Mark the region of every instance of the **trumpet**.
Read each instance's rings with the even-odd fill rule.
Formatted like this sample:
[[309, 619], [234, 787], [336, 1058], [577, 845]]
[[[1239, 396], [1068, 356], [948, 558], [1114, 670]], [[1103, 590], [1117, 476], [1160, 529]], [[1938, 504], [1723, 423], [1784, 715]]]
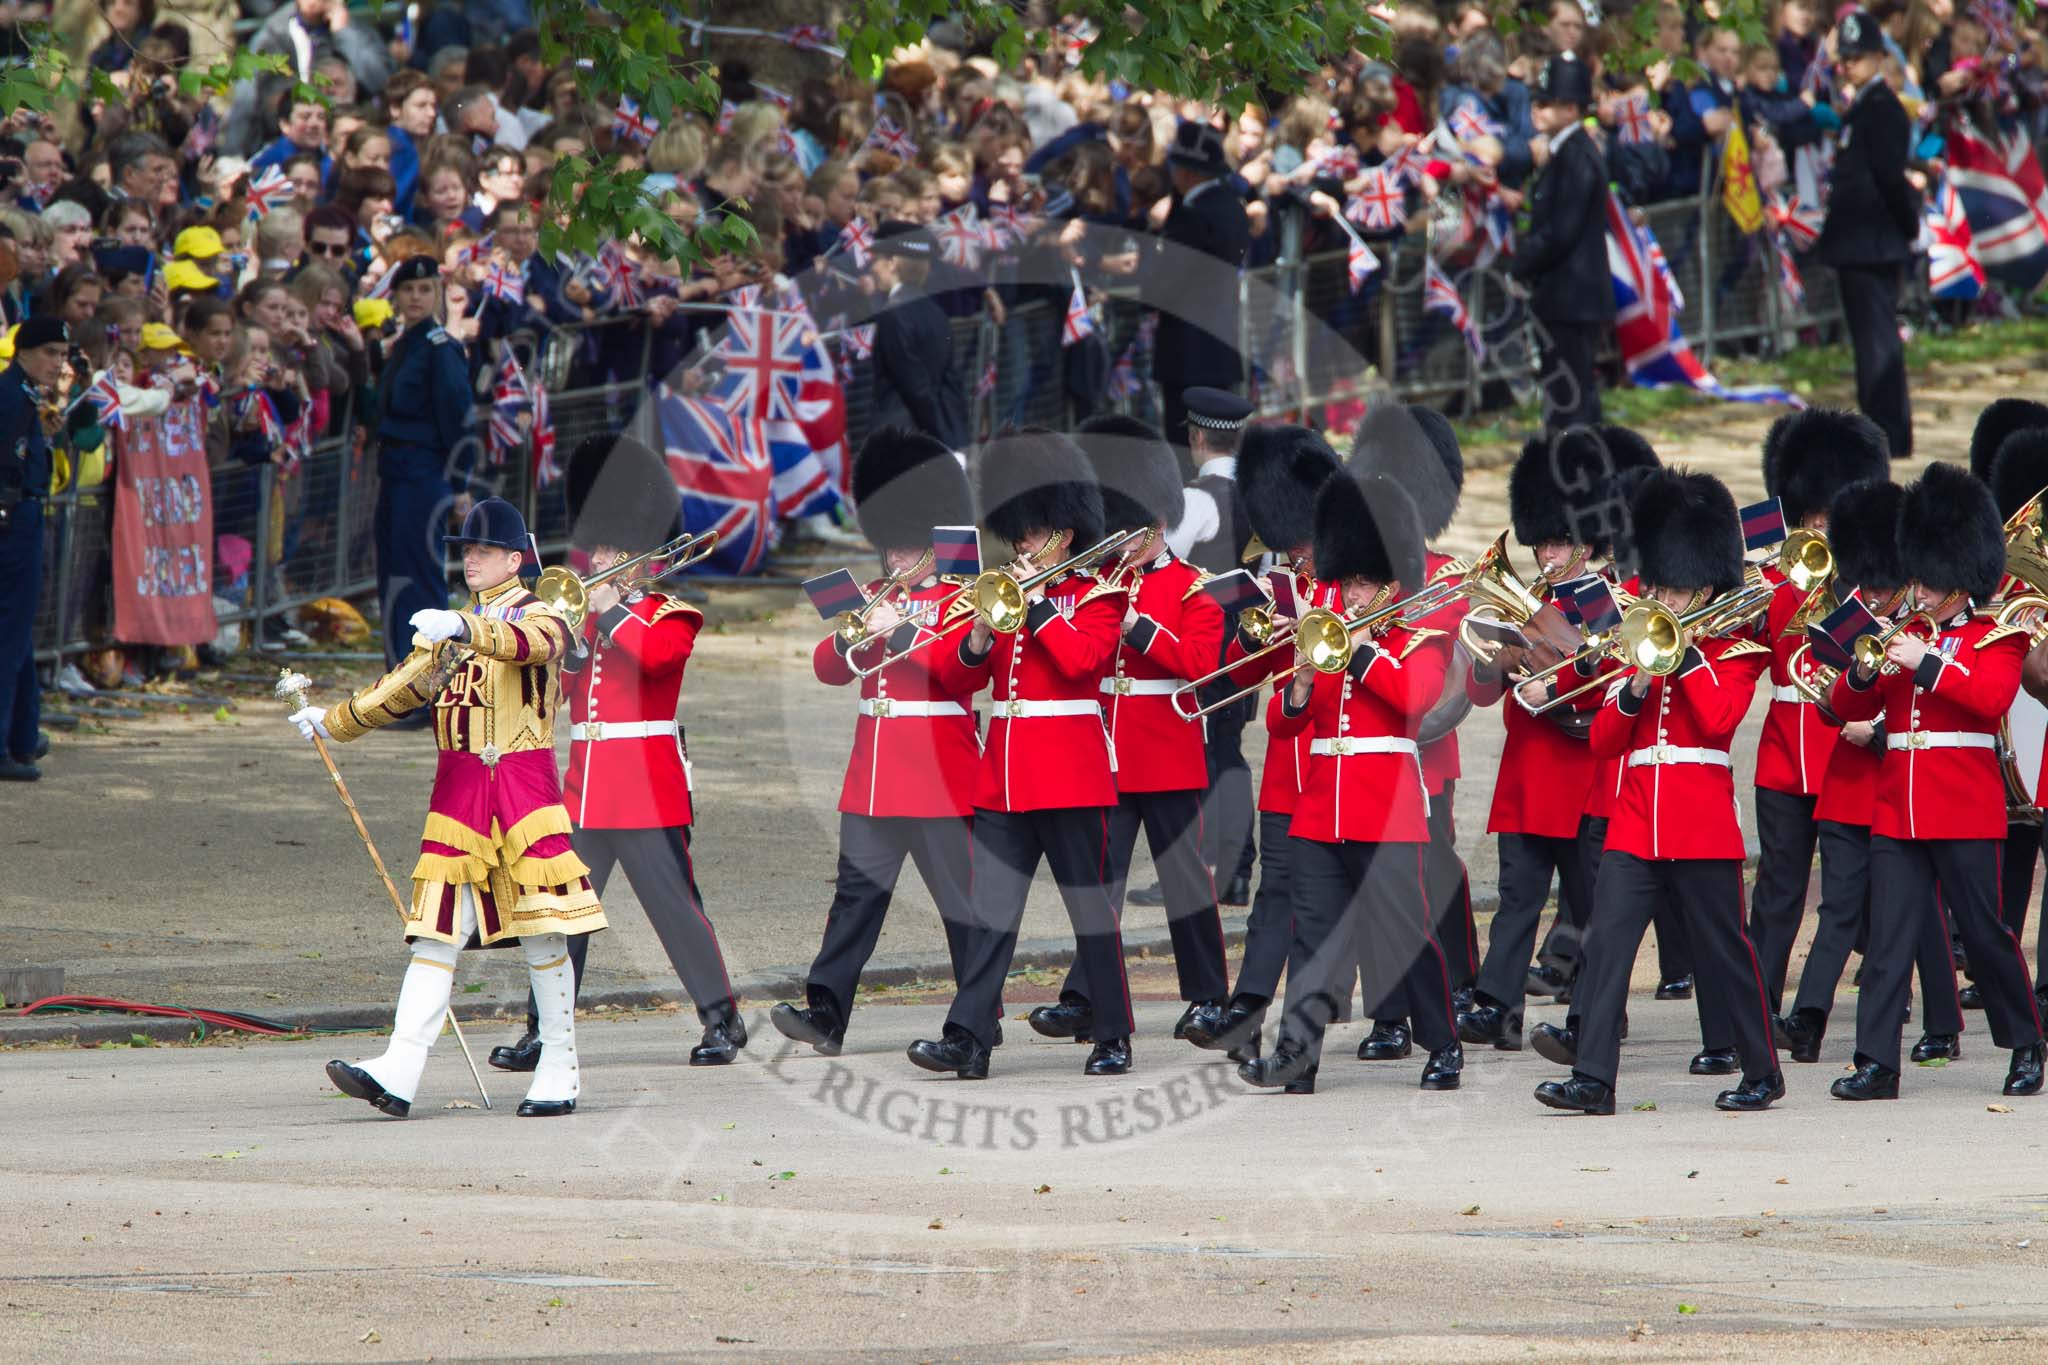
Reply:
[[[864, 679], [957, 630], [960, 626], [979, 621], [996, 634], [1012, 634], [1023, 627], [1029, 609], [1028, 594], [1066, 573], [1114, 555], [1135, 540], [1152, 532], [1150, 526], [1110, 534], [1092, 546], [1021, 580], [1001, 568], [983, 571], [953, 602], [936, 626], [904, 649], [890, 652], [873, 664], [853, 670]], [[1064, 543], [1063, 532], [1038, 553], [1055, 553]]]
[[1777, 564], [1780, 574], [1804, 595], [1802, 600], [1781, 634], [1799, 636], [1814, 619], [1826, 619], [1840, 605], [1832, 589], [1836, 563], [1828, 539], [1822, 532], [1802, 528], [1791, 531], [1780, 549]]
[[1352, 618], [1321, 606], [1306, 611], [1290, 629], [1276, 633], [1269, 628], [1267, 643], [1244, 657], [1176, 688], [1169, 698], [1176, 712], [1188, 720], [1199, 719], [1261, 691], [1269, 677], [1240, 688], [1226, 697], [1190, 711], [1183, 704], [1183, 699], [1259, 660], [1293, 648], [1304, 655], [1318, 672], [1338, 672], [1349, 664], [1353, 632], [1366, 627], [1379, 632], [1401, 622], [1401, 618], [1428, 616], [1463, 591], [1480, 570], [1476, 567], [1459, 580], [1442, 579], [1405, 598], [1386, 605], [1366, 609]]
[[927, 549], [914, 564], [900, 573], [890, 576], [860, 609], [841, 613], [836, 620], [835, 633], [849, 648], [861, 644], [870, 637], [870, 617], [880, 605], [909, 585], [919, 582], [927, 575], [935, 561], [935, 550]]
[[687, 534], [588, 576], [580, 576], [563, 566], [550, 566], [541, 572], [533, 590], [537, 598], [565, 620], [572, 630], [580, 630], [587, 615], [590, 591], [601, 584], [628, 574], [654, 559], [674, 559], [655, 578], [673, 574], [702, 561], [716, 550], [721, 534], [713, 531], [694, 536]]
[[1612, 654], [1618, 665], [1530, 710], [1540, 716], [1589, 692], [1609, 686], [1631, 667], [1659, 678], [1677, 672], [1689, 647], [1698, 640], [1725, 635], [1748, 627], [1768, 605], [1775, 590], [1767, 583], [1757, 582], [1743, 588], [1725, 601], [1708, 603], [1682, 615], [1650, 597], [1639, 598], [1623, 611], [1621, 624], [1596, 639], [1598, 643], [1538, 676], [1547, 677], [1583, 659]]

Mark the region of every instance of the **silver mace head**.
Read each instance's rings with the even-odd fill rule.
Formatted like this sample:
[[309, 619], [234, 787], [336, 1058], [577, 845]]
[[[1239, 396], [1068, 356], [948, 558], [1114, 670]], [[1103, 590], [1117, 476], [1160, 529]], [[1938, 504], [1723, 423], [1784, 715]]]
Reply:
[[300, 706], [305, 705], [305, 695], [311, 684], [311, 679], [305, 674], [295, 672], [288, 669], [281, 669], [274, 693], [278, 699]]

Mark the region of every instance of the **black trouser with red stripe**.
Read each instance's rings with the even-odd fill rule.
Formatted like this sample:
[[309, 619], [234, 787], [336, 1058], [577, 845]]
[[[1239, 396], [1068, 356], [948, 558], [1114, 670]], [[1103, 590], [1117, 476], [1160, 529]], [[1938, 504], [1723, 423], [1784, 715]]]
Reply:
[[[1473, 984], [1480, 967], [1472, 915], [1469, 881], [1466, 868], [1456, 850], [1453, 802], [1456, 782], [1447, 779], [1443, 792], [1429, 796], [1428, 824], [1429, 838], [1424, 855], [1424, 883], [1435, 935], [1445, 958], [1453, 992]], [[1393, 1021], [1407, 1017], [1414, 1005], [1402, 997], [1381, 1008], [1400, 1009], [1400, 1013], [1373, 1016], [1378, 1020]], [[1362, 955], [1357, 969], [1366, 1002], [1370, 1006], [1370, 967]]]
[[[1137, 837], [1142, 826], [1160, 879], [1182, 1000], [1189, 1001], [1221, 1001], [1230, 989], [1214, 877], [1204, 857], [1202, 791], [1125, 792], [1108, 813], [1107, 855], [1108, 891], [1120, 917]], [[1077, 955], [1060, 992], [1063, 1001], [1086, 1004], [1092, 1000], [1087, 972]]]
[[807, 995], [815, 1006], [821, 994], [844, 1022], [849, 1016], [860, 975], [873, 954], [906, 857], [912, 860], [939, 910], [956, 984], [970, 955], [975, 932], [972, 887], [971, 821], [966, 817], [872, 817], [842, 811], [836, 888], [819, 951], [807, 977]]
[[1778, 1069], [1760, 964], [1744, 926], [1741, 859], [1650, 860], [1610, 849], [1603, 857], [1573, 1001], [1578, 1020], [1576, 1073], [1615, 1085], [1622, 1025], [1635, 958], [1660, 902], [1675, 906], [1683, 917], [1695, 957], [1702, 1020], [1724, 1021], [1740, 1058], [1744, 1079], [1755, 1080]]
[[1873, 835], [1870, 844], [1871, 916], [1857, 1015], [1857, 1055], [1897, 1071], [1915, 950], [1930, 915], [1936, 915], [1935, 894], [1964, 942], [1983, 1000], [1994, 1044], [2001, 1048], [2021, 1048], [2041, 1042], [2043, 1035], [2028, 971], [2016, 933], [2001, 920], [1999, 879], [2003, 857], [2002, 839], [1905, 840]]
[[1789, 963], [1803, 915], [1818, 838], [1818, 825], [1814, 815], [1818, 797], [1757, 788], [1754, 794], [1760, 854], [1752, 893], [1749, 931], [1762, 963], [1768, 997], [1774, 1013], [1781, 1005]]
[[[1823, 820], [1817, 825], [1821, 865], [1821, 894], [1815, 934], [1797, 988], [1792, 1011], [1816, 1010], [1824, 1020], [1829, 1015], [1850, 952], [1867, 930], [1871, 905], [1870, 827]], [[1949, 942], [1948, 922], [1937, 901], [1932, 913], [1921, 917], [1914, 949], [1922, 999], [1924, 1032], [1948, 1036], [1963, 1031], [1963, 1019]]]
[[[575, 852], [590, 867], [590, 883], [601, 899], [614, 868], [621, 867], [704, 1025], [731, 1017], [737, 1007], [715, 930], [706, 915], [694, 877], [687, 826], [633, 829], [575, 829], [570, 836]], [[591, 934], [571, 934], [567, 946], [579, 995]], [[529, 993], [528, 1029], [539, 1028], [533, 1001]]]
[[1100, 1042], [1128, 1037], [1134, 1029], [1117, 909], [1107, 886], [1108, 807], [1075, 807], [1014, 812], [977, 809], [973, 818], [974, 900], [977, 934], [946, 1022], [972, 1034], [985, 1045], [992, 1045], [995, 1023], [1032, 880], [1041, 861], [1050, 864], [1077, 941], [1075, 959], [1094, 989], [1092, 1038]]
[[1582, 960], [1582, 930], [1569, 925], [1564, 911], [1567, 904], [1589, 910], [1596, 902], [1595, 886], [1585, 854], [1589, 819], [1583, 818], [1576, 838], [1510, 833], [1499, 833], [1498, 901], [1485, 958], [1477, 979], [1477, 992], [1486, 1002], [1506, 1008], [1518, 1021], [1523, 1013], [1526, 982], [1538, 926], [1555, 877], [1561, 891], [1557, 934], [1574, 942], [1571, 959]]
[[1319, 1058], [1323, 1034], [1349, 992], [1354, 964], [1362, 960], [1369, 970], [1364, 1001], [1374, 1017], [1399, 1018], [1404, 1000], [1410, 1005], [1414, 1039], [1433, 1052], [1455, 1041], [1448, 971], [1425, 901], [1423, 847], [1420, 843], [1322, 843], [1294, 837], [1292, 873], [1294, 935], [1288, 962], [1288, 995], [1281, 1036], [1304, 1045], [1312, 1062]]
[[1260, 811], [1258, 836], [1259, 882], [1247, 918], [1243, 955], [1232, 999], [1249, 996], [1268, 1002], [1277, 995], [1280, 978], [1286, 967], [1293, 936], [1291, 813]]
[[[1560, 969], [1568, 978], [1576, 975], [1580, 942], [1591, 913], [1593, 896], [1589, 894], [1581, 905], [1561, 885], [1558, 897], [1558, 914], [1537, 953], [1538, 962]], [[1682, 916], [1671, 906], [1659, 906], [1653, 921], [1656, 932], [1660, 981], [1674, 981], [1693, 976], [1692, 957]], [[1610, 818], [1586, 815], [1582, 824], [1580, 840], [1589, 878], [1596, 882], [1604, 853]]]

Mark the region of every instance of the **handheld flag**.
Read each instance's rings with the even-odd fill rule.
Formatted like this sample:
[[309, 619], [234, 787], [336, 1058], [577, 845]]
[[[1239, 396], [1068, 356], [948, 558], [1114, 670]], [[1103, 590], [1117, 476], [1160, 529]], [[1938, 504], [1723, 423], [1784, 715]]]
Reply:
[[278, 204], [295, 197], [296, 187], [280, 166], [273, 165], [266, 168], [262, 174], [249, 183], [245, 193], [251, 220], [265, 218]]
[[824, 575], [804, 581], [801, 586], [823, 620], [832, 620], [845, 612], [860, 610], [867, 602], [865, 593], [849, 569], [841, 568]]
[[1723, 148], [1722, 199], [1724, 207], [1740, 231], [1745, 234], [1755, 233], [1763, 224], [1764, 213], [1752, 166], [1748, 141], [1739, 119], [1730, 123]]
[[1475, 357], [1484, 360], [1486, 352], [1484, 341], [1455, 285], [1432, 257], [1426, 259], [1424, 300], [1425, 311], [1439, 313], [1447, 317], [1460, 334]]
[[933, 529], [934, 569], [937, 574], [965, 577], [976, 577], [983, 569], [977, 530], [974, 526], [940, 526]]
[[1741, 508], [1740, 515], [1746, 550], [1764, 549], [1781, 544], [1787, 537], [1787, 526], [1779, 497], [1773, 497]]
[[1095, 327], [1089, 312], [1083, 289], [1076, 271], [1073, 277], [1073, 286], [1062, 331], [1062, 347], [1077, 344], [1095, 333]]
[[1884, 626], [1853, 593], [1836, 611], [1820, 622], [1809, 625], [1808, 634], [1812, 656], [1827, 667], [1848, 668], [1854, 663], [1853, 642], [1862, 635], [1881, 635]]

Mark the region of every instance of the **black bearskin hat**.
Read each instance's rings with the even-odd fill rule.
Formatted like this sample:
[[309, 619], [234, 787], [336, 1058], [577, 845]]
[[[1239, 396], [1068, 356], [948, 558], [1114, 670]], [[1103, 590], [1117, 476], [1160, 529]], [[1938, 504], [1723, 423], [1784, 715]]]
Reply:
[[1593, 518], [1594, 548], [1630, 576], [1634, 573], [1638, 559], [1632, 522], [1625, 513], [1641, 483], [1652, 472], [1663, 466], [1651, 443], [1638, 431], [1622, 425], [1602, 423], [1592, 428], [1605, 446], [1610, 471], [1601, 500], [1609, 509]]
[[2002, 440], [1992, 461], [1988, 478], [2001, 518], [2009, 519], [2048, 484], [2048, 426], [2022, 428], [2011, 432]]
[[1424, 405], [1383, 404], [1369, 410], [1355, 432], [1346, 467], [1356, 478], [1376, 473], [1397, 482], [1415, 503], [1426, 538], [1441, 536], [1455, 514], [1462, 489], [1464, 466], [1456, 434], [1442, 415]]
[[1744, 543], [1736, 504], [1728, 488], [1711, 474], [1667, 467], [1644, 476], [1631, 501], [1631, 513], [1642, 581], [1647, 586], [1686, 589], [1711, 588], [1719, 592], [1730, 592], [1742, 583]]
[[1766, 435], [1761, 453], [1766, 494], [1780, 499], [1787, 529], [1800, 527], [1810, 513], [1826, 510], [1836, 492], [1852, 483], [1889, 477], [1888, 442], [1882, 430], [1866, 416], [1851, 411], [1816, 408], [1793, 412], [1776, 419]]
[[2008, 436], [2019, 430], [2035, 427], [2048, 427], [2048, 405], [2020, 398], [2002, 398], [1993, 401], [1981, 411], [1973, 429], [1969, 448], [1970, 470], [1975, 477], [1989, 481], [1998, 451]]
[[1071, 529], [1075, 539], [1069, 550], [1084, 549], [1100, 541], [1104, 534], [1103, 498], [1087, 459], [1068, 437], [1039, 427], [1022, 427], [1005, 432], [980, 450], [976, 466], [976, 488], [983, 526], [1013, 545], [1029, 531]]
[[1162, 521], [1169, 528], [1181, 521], [1183, 488], [1178, 458], [1159, 432], [1138, 419], [1113, 413], [1089, 419], [1078, 428], [1075, 439], [1090, 462], [1101, 488], [1107, 526], [1124, 531]]
[[944, 443], [926, 435], [901, 427], [884, 427], [868, 435], [855, 456], [851, 474], [851, 489], [861, 533], [878, 549], [908, 549], [929, 545], [936, 526], [971, 526], [974, 522], [972, 498], [964, 469]]
[[1907, 579], [1898, 544], [1898, 514], [1906, 490], [1885, 478], [1854, 482], [1837, 493], [1830, 504], [1828, 535], [1838, 582], [1867, 592], [1888, 593], [1905, 586]]
[[1992, 599], [2004, 574], [2006, 560], [2002, 521], [1990, 489], [1959, 466], [1944, 462], [1929, 464], [1922, 476], [1905, 490], [1899, 513], [1898, 540], [1904, 569], [1909, 580], [1934, 589], [1962, 589], [1980, 604]]
[[1608, 549], [1622, 526], [1626, 505], [1614, 482], [1623, 471], [1657, 463], [1654, 452], [1640, 436], [1624, 427], [1573, 427], [1553, 437], [1541, 434], [1528, 440], [1509, 475], [1510, 520], [1517, 540], [1529, 548], [1547, 541], [1562, 541]]
[[648, 446], [630, 437], [607, 433], [589, 436], [571, 450], [565, 475], [566, 500], [573, 542], [584, 549], [602, 545], [637, 553], [654, 549], [677, 534], [682, 494], [664, 459]]
[[1269, 550], [1281, 553], [1312, 543], [1318, 491], [1338, 465], [1336, 454], [1319, 434], [1301, 425], [1276, 424], [1247, 427], [1238, 457], [1237, 480], [1251, 530]]
[[1349, 471], [1340, 471], [1328, 479], [1317, 495], [1312, 539], [1316, 578], [1331, 583], [1358, 576], [1383, 583], [1399, 582], [1408, 593], [1419, 589], [1426, 574], [1426, 555], [1421, 521], [1414, 502], [1397, 482], [1382, 474], [1355, 475]]

